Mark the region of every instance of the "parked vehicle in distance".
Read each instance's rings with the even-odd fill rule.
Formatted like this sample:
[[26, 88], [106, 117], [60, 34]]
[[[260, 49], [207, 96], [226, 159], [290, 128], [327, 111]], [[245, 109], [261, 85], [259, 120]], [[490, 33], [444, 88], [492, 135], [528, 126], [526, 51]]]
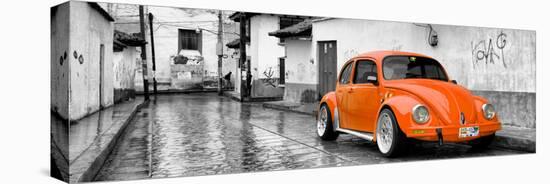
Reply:
[[339, 73], [335, 91], [325, 94], [320, 102], [317, 120], [317, 134], [323, 140], [335, 140], [340, 133], [351, 134], [375, 142], [383, 155], [389, 157], [399, 156], [410, 144], [409, 140], [413, 139], [443, 143], [448, 142], [465, 142], [476, 148], [485, 148], [494, 140], [495, 132], [501, 129], [501, 124], [498, 118], [494, 107], [485, 98], [473, 95], [469, 90], [457, 84], [455, 80], [450, 80], [445, 70], [439, 62], [430, 57], [415, 53], [392, 51], [376, 51], [359, 55], [346, 62]]

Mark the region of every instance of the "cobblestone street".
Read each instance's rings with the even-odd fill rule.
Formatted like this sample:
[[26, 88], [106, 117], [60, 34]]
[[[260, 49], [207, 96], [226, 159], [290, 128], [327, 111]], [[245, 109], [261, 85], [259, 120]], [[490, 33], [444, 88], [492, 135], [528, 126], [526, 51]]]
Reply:
[[519, 154], [524, 153], [492, 147], [483, 151], [472, 151], [468, 145], [448, 144], [441, 146], [429, 143], [417, 144], [407, 155], [394, 159], [383, 158], [374, 144], [349, 135], [341, 135], [335, 142], [324, 142], [317, 138], [315, 120], [313, 116], [264, 108], [258, 103], [240, 103], [225, 97], [220, 97], [215, 94], [184, 94], [180, 95], [160, 95], [139, 111], [131, 123], [95, 179], [99, 181], [110, 180], [121, 180], [219, 174], [326, 167], [371, 164], [417, 160], [430, 160], [434, 159]]

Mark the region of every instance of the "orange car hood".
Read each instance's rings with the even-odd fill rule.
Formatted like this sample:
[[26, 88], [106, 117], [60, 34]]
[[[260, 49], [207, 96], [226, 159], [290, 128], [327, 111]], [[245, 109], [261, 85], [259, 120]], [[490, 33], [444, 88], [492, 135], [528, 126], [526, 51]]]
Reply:
[[435, 80], [421, 79], [403, 79], [405, 80], [386, 81], [385, 85], [386, 87], [404, 91], [414, 95], [420, 99], [431, 111], [429, 111], [436, 114], [431, 114], [432, 117], [438, 117], [443, 123], [448, 125], [460, 123], [460, 112], [464, 113], [466, 123], [467, 122], [475, 122], [477, 117], [476, 114], [474, 98], [470, 91], [463, 87], [449, 82]]

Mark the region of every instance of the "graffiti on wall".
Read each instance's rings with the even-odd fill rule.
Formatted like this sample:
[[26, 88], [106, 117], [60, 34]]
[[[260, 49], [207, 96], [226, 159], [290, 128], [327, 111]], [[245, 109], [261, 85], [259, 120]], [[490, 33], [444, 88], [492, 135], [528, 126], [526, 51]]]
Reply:
[[128, 60], [122, 59], [113, 61], [113, 70], [114, 74], [113, 76], [116, 83], [115, 88], [128, 89], [134, 88], [134, 82], [137, 68], [135, 67], [138, 66], [142, 66], [135, 62], [136, 61], [141, 61], [141, 59], [138, 54], [134, 54], [129, 60], [129, 61], [135, 61], [133, 62], [127, 62]]
[[395, 40], [395, 39], [391, 41], [391, 46], [392, 44], [391, 50], [394, 51], [401, 51], [403, 49], [403, 45], [401, 44], [399, 40]]
[[275, 87], [277, 87], [277, 80], [274, 76], [275, 71], [271, 68], [273, 67], [268, 67], [267, 69], [263, 71], [263, 74], [265, 77], [266, 78], [262, 79], [265, 85]]
[[485, 62], [485, 64], [493, 64], [500, 61], [506, 69], [507, 66], [504, 54], [504, 50], [507, 45], [507, 36], [504, 32], [500, 32], [496, 37], [492, 37], [487, 40], [482, 40], [477, 42], [471, 41], [472, 51], [472, 60], [474, 68], [480, 62]]
[[344, 53], [344, 60], [346, 61], [360, 54], [359, 53], [359, 52], [353, 49], [349, 49], [350, 50], [346, 50]]

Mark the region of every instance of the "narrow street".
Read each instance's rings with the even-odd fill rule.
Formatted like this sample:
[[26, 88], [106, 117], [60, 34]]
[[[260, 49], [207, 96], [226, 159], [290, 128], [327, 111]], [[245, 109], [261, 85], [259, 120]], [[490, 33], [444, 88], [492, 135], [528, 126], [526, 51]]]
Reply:
[[139, 111], [114, 150], [95, 179], [99, 181], [189, 176], [296, 169], [371, 164], [416, 160], [430, 160], [434, 159], [519, 154], [523, 152], [494, 148], [482, 151], [473, 151], [467, 145], [450, 144], [439, 146], [429, 143], [418, 144], [405, 156], [394, 159], [388, 159], [381, 156], [376, 145], [349, 135], [341, 135], [335, 142], [324, 142], [317, 138], [314, 117], [296, 113], [263, 108], [260, 103], [242, 103], [213, 94], [204, 94], [160, 95]]

